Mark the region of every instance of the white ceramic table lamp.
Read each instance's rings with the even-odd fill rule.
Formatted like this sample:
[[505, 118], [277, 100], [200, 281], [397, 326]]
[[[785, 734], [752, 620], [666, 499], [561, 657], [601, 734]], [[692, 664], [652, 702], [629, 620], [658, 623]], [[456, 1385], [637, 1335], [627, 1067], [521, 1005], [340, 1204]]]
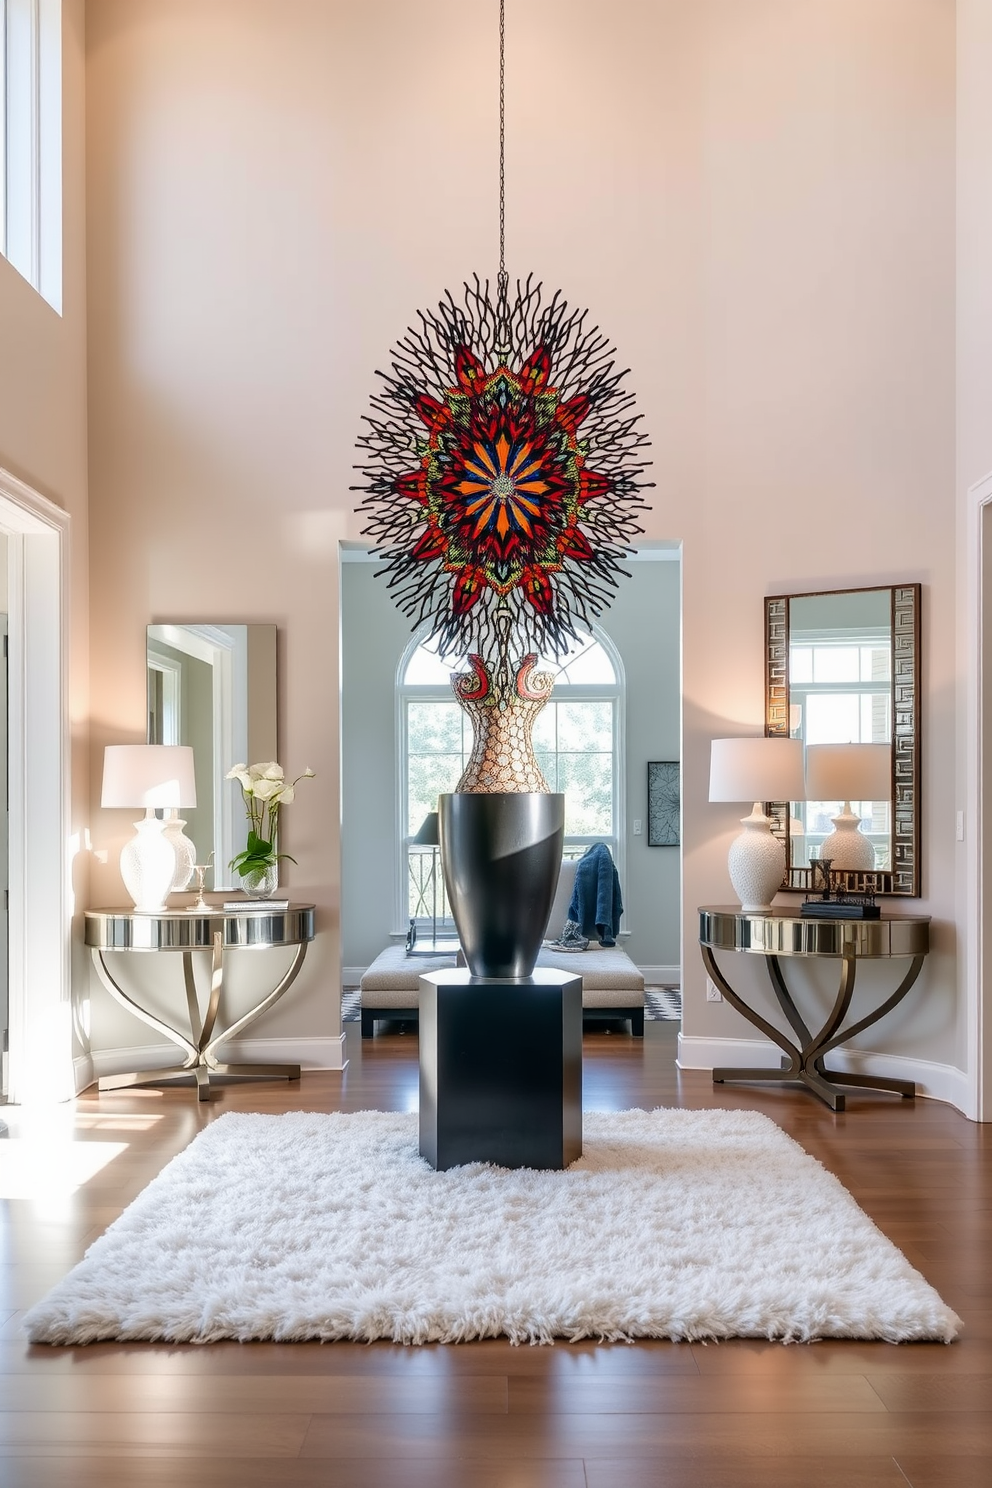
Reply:
[[731, 882], [745, 912], [768, 912], [785, 873], [785, 843], [771, 833], [771, 820], [764, 813], [763, 802], [803, 800], [805, 796], [802, 741], [798, 739], [761, 737], [712, 740], [709, 800], [713, 802], [754, 801], [751, 815], [742, 819], [744, 830], [733, 842], [727, 859]]
[[102, 803], [105, 808], [145, 807], [145, 817], [134, 823], [137, 834], [124, 845], [120, 861], [122, 879], [139, 912], [161, 912], [178, 872], [177, 849], [165, 832], [177, 824], [174, 819], [166, 821], [154, 815], [156, 807], [171, 811], [196, 805], [193, 751], [188, 745], [118, 745], [105, 748]]
[[839, 801], [843, 803], [841, 813], [833, 818], [834, 830], [820, 846], [820, 857], [831, 861], [832, 869], [872, 871], [875, 867], [875, 853], [871, 842], [860, 833], [860, 817], [852, 811], [851, 802], [892, 801], [892, 752], [889, 744], [850, 743], [810, 745], [807, 750], [807, 800], [821, 802]]

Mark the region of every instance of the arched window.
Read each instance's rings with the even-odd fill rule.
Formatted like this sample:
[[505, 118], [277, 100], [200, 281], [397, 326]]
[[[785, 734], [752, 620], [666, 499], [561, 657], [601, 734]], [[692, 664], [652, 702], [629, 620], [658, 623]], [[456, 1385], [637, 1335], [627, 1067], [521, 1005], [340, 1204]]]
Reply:
[[[619, 654], [603, 630], [598, 627], [575, 644], [562, 659], [542, 659], [539, 666], [556, 676], [553, 695], [534, 723], [533, 742], [538, 761], [551, 789], [566, 796], [565, 856], [580, 856], [593, 842], [606, 842], [618, 863], [621, 858], [623, 751], [623, 670]], [[447, 929], [450, 920], [434, 850], [414, 842], [429, 813], [435, 811], [439, 793], [453, 791], [471, 751], [472, 725], [451, 692], [450, 674], [467, 668], [463, 656], [442, 657], [415, 635], [401, 660], [397, 678], [400, 775], [399, 853], [403, 861], [401, 923], [413, 918], [421, 930], [435, 919]]]

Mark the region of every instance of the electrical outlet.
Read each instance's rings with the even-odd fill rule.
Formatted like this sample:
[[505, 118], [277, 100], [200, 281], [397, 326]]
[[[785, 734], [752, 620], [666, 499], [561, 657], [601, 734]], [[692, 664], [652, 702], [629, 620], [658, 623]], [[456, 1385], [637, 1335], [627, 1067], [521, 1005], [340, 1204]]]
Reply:
[[717, 986], [711, 979], [707, 977], [706, 982], [706, 1000], [709, 1002], [722, 1002], [723, 998], [722, 994]]
[[633, 819], [632, 827], [633, 835], [642, 835], [642, 819], [638, 818]]

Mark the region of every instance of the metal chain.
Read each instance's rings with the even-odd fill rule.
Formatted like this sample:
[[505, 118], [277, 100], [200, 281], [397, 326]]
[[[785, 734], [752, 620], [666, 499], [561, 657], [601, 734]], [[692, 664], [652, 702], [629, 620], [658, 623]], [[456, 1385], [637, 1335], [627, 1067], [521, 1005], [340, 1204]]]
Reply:
[[505, 257], [505, 0], [500, 0], [499, 7], [499, 274], [501, 283], [506, 280]]

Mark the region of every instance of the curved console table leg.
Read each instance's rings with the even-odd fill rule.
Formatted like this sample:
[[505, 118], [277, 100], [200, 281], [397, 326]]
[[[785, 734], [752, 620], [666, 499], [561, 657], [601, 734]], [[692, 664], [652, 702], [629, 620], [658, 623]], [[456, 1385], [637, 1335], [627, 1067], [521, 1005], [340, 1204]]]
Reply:
[[713, 1083], [743, 1080], [767, 1080], [782, 1082], [799, 1078], [801, 1063], [800, 1051], [785, 1035], [761, 1015], [751, 1008], [737, 995], [720, 970], [710, 947], [702, 945], [701, 954], [707, 972], [731, 1006], [781, 1048], [789, 1060], [788, 1066], [776, 1068], [715, 1068], [712, 1073]]
[[908, 1100], [916, 1097], [916, 1082], [895, 1078], [853, 1074], [826, 1069], [822, 1062], [830, 1051], [880, 1020], [900, 1003], [915, 983], [923, 966], [924, 956], [915, 956], [908, 970], [896, 989], [880, 1006], [847, 1029], [836, 1032], [818, 1047], [815, 1057], [816, 1069], [829, 1081], [849, 1087], [880, 1090], [899, 1094]]
[[812, 1036], [793, 999], [784, 978], [784, 974], [778, 956], [769, 955], [766, 962], [769, 977], [779, 1003], [803, 1048], [810, 1043]]
[[104, 950], [94, 947], [92, 951], [93, 961], [101, 982], [114, 999], [136, 1017], [185, 1051], [187, 1056], [183, 1064], [101, 1077], [97, 1085], [100, 1090], [113, 1090], [189, 1077], [199, 1059], [198, 1048], [185, 1035], [135, 1002], [115, 980], [106, 962]]
[[217, 1060], [215, 1051], [220, 1044], [234, 1038], [260, 1016], [276, 1004], [294, 982], [302, 966], [307, 951], [307, 942], [301, 942], [297, 947], [292, 963], [275, 988], [256, 1005], [227, 1028], [216, 1034], [203, 1046], [202, 1056], [212, 1071], [221, 1074], [279, 1077], [300, 1079], [300, 1065], [284, 1064], [263, 1066], [257, 1065], [223, 1064]]

